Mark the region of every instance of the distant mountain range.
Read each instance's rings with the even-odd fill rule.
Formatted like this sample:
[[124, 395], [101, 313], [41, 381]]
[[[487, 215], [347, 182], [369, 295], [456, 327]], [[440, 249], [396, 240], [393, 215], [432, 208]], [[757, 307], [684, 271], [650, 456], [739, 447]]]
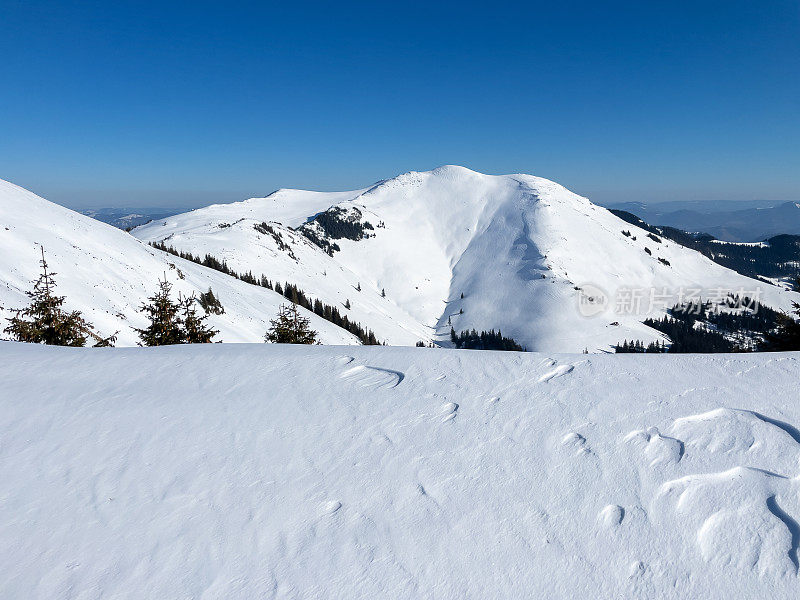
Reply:
[[607, 204], [608, 208], [623, 210], [632, 213], [652, 225], [673, 227], [691, 232], [706, 233], [720, 240], [736, 242], [758, 242], [782, 234], [800, 235], [800, 202], [789, 202], [777, 203], [764, 201], [744, 202], [722, 201], [720, 202], [671, 202], [651, 204], [632, 202], [613, 204]]
[[125, 207], [119, 208], [104, 208], [79, 210], [80, 213], [100, 221], [111, 225], [120, 229], [128, 230], [148, 222], [155, 219], [160, 219], [180, 213], [183, 210], [177, 209], [172, 210], [166, 209], [141, 207], [137, 208]]

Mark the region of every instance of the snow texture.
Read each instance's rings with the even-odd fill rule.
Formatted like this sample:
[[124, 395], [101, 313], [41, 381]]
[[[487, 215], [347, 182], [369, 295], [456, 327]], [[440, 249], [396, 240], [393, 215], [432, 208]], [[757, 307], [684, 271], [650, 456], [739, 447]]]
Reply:
[[660, 356], [548, 355], [383, 347], [231, 345], [106, 349], [67, 349], [0, 342], [0, 569], [1, 598], [521, 598], [796, 598], [800, 536], [800, 409], [795, 392], [800, 353]]

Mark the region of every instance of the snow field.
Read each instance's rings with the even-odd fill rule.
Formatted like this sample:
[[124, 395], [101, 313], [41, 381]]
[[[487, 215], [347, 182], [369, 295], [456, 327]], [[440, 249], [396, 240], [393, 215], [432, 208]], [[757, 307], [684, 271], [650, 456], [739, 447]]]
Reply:
[[800, 354], [678, 356], [525, 354], [382, 347], [215, 345], [130, 349], [68, 349], [0, 343], [0, 480], [4, 482], [0, 507], [0, 598], [52, 598], [255, 598], [707, 597], [796, 597], [800, 507], [800, 405], [794, 392]]

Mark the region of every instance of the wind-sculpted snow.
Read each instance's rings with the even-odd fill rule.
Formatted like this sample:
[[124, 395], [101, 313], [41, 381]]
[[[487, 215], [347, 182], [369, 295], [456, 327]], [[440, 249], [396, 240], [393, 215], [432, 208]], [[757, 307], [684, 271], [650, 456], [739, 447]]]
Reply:
[[800, 536], [800, 407], [795, 396], [799, 354], [680, 356], [522, 354], [415, 348], [248, 345], [212, 345], [137, 349], [67, 349], [0, 342], [0, 540], [0, 597], [5, 598], [528, 598], [796, 598]]

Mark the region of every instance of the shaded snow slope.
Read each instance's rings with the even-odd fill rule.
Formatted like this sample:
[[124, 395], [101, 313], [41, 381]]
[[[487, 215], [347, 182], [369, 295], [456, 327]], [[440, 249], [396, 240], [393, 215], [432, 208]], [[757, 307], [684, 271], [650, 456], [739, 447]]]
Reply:
[[[784, 310], [799, 296], [742, 276], [711, 261], [699, 253], [666, 240], [654, 241], [642, 231], [552, 181], [528, 175], [488, 176], [454, 165], [427, 172], [410, 172], [361, 190], [332, 193], [280, 190], [266, 198], [206, 208], [160, 220], [133, 230], [135, 236], [148, 241], [160, 241], [197, 254], [210, 253], [226, 259], [232, 267], [292, 282], [329, 303], [352, 302], [350, 314], [393, 344], [410, 344], [416, 339], [434, 339], [447, 344], [449, 330], [498, 328], [531, 349], [557, 351], [605, 350], [624, 339], [658, 340], [660, 335], [642, 324], [651, 294], [663, 295], [666, 289], [676, 301], [681, 289], [701, 289], [705, 297], [718, 289], [752, 292], [760, 288], [765, 304]], [[364, 220], [375, 226], [366, 240], [335, 240], [342, 250], [330, 256], [291, 230], [333, 206], [361, 211]], [[587, 284], [601, 289], [609, 297], [609, 311], [588, 319], [578, 311], [578, 297]], [[641, 310], [615, 311], [615, 298], [633, 288], [641, 296]], [[288, 249], [253, 228], [260, 221], [272, 222]], [[661, 317], [664, 307], [656, 307], [649, 316]]]
[[[44, 246], [49, 267], [56, 273], [57, 293], [66, 296], [66, 308], [80, 311], [102, 336], [108, 336], [119, 330], [118, 345], [135, 345], [139, 339], [133, 328], [146, 326], [146, 320], [139, 311], [141, 304], [157, 290], [159, 278], [166, 276], [173, 285], [173, 294], [199, 294], [211, 287], [224, 305], [224, 315], [211, 315], [208, 322], [221, 332], [216, 341], [251, 342], [261, 341], [270, 319], [276, 315], [283, 298], [272, 291], [243, 283], [233, 278], [151, 248], [123, 231], [47, 201], [13, 184], [0, 180], [0, 332], [6, 325], [5, 317], [13, 315], [11, 310], [28, 305], [27, 291], [39, 274], [40, 246]], [[346, 331], [306, 311], [324, 343], [355, 344], [359, 341]]]
[[0, 513], [0, 598], [114, 597], [119, 598], [555, 598], [796, 598], [800, 536], [800, 406], [795, 389], [800, 354], [644, 356], [601, 356], [498, 353], [404, 348], [215, 345], [145, 349], [67, 349], [0, 343], [0, 478], [4, 483]]

